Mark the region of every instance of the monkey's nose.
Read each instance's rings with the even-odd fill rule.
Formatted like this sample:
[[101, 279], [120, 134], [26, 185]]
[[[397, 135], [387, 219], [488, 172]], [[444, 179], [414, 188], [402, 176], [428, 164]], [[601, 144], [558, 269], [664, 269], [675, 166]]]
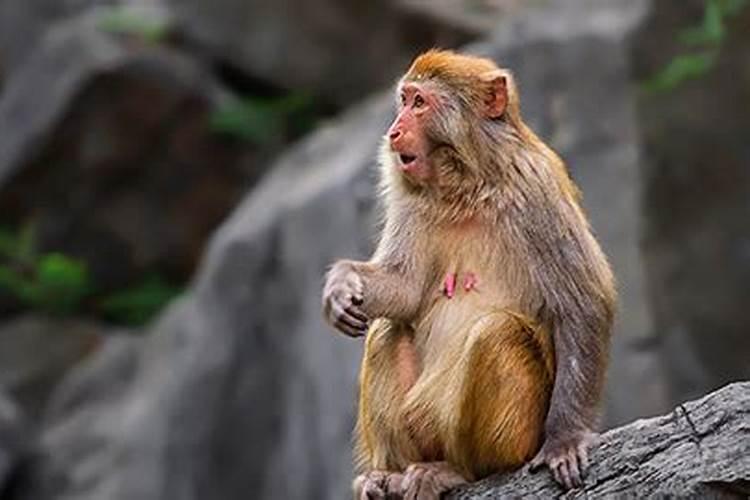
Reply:
[[399, 139], [402, 134], [400, 129], [394, 129], [389, 132], [389, 138], [391, 142], [392, 143], [397, 140]]

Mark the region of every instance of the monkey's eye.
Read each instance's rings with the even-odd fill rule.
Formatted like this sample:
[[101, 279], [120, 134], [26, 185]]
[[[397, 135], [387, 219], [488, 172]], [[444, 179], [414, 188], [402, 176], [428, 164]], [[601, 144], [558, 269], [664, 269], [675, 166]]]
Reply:
[[421, 108], [425, 103], [424, 99], [420, 96], [422, 95], [417, 94], [414, 99], [414, 101], [413, 106], [416, 108]]
[[403, 94], [401, 94], [400, 97], [400, 101], [402, 106], [406, 104], [406, 96]]

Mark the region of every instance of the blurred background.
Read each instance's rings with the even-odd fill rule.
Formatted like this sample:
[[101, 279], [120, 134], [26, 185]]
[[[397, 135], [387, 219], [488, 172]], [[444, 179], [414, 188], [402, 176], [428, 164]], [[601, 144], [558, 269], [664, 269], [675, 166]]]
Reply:
[[0, 500], [347, 499], [351, 472], [350, 444], [361, 343], [335, 334], [320, 320], [320, 291], [324, 269], [338, 257], [368, 257], [375, 241], [374, 158], [380, 137], [393, 115], [392, 85], [417, 53], [435, 45], [488, 55], [517, 73], [526, 120], [564, 157], [581, 188], [595, 230], [615, 268], [621, 295], [605, 407], [605, 428], [664, 411], [750, 373], [750, 0], [142, 0], [0, 0]]

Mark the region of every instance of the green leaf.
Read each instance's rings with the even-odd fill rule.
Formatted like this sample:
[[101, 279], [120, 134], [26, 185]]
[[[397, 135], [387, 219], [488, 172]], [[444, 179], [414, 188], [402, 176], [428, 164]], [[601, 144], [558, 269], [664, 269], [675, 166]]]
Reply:
[[717, 0], [708, 0], [704, 16], [704, 28], [709, 39], [718, 44], [724, 38], [725, 32], [723, 21], [723, 16]]
[[242, 100], [235, 100], [225, 103], [212, 113], [210, 120], [210, 127], [215, 132], [235, 137], [239, 139], [260, 144], [266, 143], [281, 132], [282, 123], [279, 115], [266, 103], [257, 99], [246, 99]]
[[678, 34], [678, 38], [681, 43], [690, 46], [718, 46], [722, 41], [726, 33], [723, 19], [725, 14], [722, 8], [721, 3], [717, 0], [708, 0], [705, 6], [703, 19], [700, 26], [689, 28], [682, 31]]
[[57, 314], [67, 314], [76, 310], [83, 299], [90, 291], [90, 280], [88, 271], [85, 263], [79, 261], [60, 254], [53, 253], [42, 256], [39, 261], [34, 282], [27, 286], [22, 294], [24, 299], [40, 309]]
[[149, 17], [145, 14], [134, 11], [126, 6], [107, 8], [97, 19], [97, 26], [103, 31], [136, 36], [151, 43], [156, 43], [166, 38], [169, 32], [169, 24], [166, 19], [159, 17]]
[[214, 132], [230, 136], [259, 145], [266, 144], [285, 132], [286, 123], [293, 115], [302, 114], [311, 109], [312, 101], [306, 94], [297, 93], [277, 98], [270, 98], [248, 97], [232, 99], [221, 104], [211, 115], [210, 126]]
[[677, 56], [662, 70], [642, 85], [647, 92], [662, 92], [674, 89], [678, 85], [688, 80], [698, 78], [706, 74], [714, 64], [716, 59], [716, 52], [712, 51], [707, 53], [695, 54], [686, 54]]

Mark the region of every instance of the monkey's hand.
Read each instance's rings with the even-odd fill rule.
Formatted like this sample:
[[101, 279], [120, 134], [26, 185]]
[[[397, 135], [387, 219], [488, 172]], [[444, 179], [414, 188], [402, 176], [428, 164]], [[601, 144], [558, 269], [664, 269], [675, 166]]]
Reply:
[[588, 447], [597, 441], [597, 434], [587, 431], [579, 431], [573, 433], [549, 436], [545, 441], [541, 449], [530, 464], [530, 470], [534, 471], [545, 465], [549, 467], [556, 481], [567, 489], [583, 486], [583, 478], [588, 467]]
[[345, 334], [354, 337], [360, 337], [366, 333], [368, 326], [368, 318], [361, 309], [363, 301], [363, 282], [351, 261], [338, 261], [327, 274], [322, 296], [324, 317], [333, 326]]

